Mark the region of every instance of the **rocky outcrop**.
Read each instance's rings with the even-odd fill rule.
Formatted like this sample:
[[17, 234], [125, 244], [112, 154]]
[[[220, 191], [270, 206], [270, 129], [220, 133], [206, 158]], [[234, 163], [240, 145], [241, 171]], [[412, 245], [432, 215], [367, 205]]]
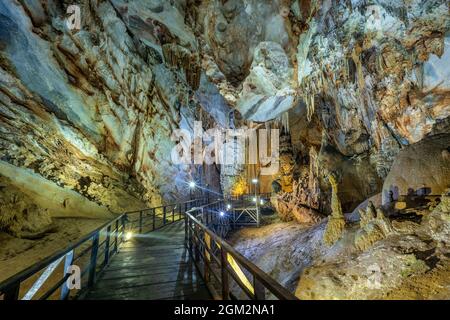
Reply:
[[[448, 276], [450, 272], [448, 254], [448, 215], [441, 206], [428, 214], [420, 224], [404, 221], [399, 224], [408, 224], [409, 228], [398, 229], [394, 235], [391, 231], [389, 237], [379, 241], [367, 250], [351, 259], [337, 259], [314, 266], [308, 269], [301, 275], [296, 294], [299, 298], [308, 299], [440, 299], [448, 296]], [[387, 230], [383, 231], [381, 227], [378, 234], [385, 234]], [[378, 217], [368, 219], [374, 223]], [[358, 246], [364, 242], [356, 243]]]
[[324, 233], [323, 238], [324, 243], [328, 245], [332, 245], [341, 238], [346, 224], [345, 220], [341, 206], [338, 196], [338, 188], [336, 178], [331, 173], [328, 178], [332, 188], [331, 204], [332, 212], [328, 219], [327, 225]]
[[[197, 89], [200, 83], [199, 61], [194, 65], [190, 56], [198, 57], [196, 40], [180, 13], [185, 8], [168, 6], [164, 2], [147, 4], [143, 1], [132, 1], [129, 5], [121, 1], [94, 1], [86, 0], [78, 3], [81, 15], [81, 29], [68, 30], [66, 14], [68, 4], [56, 1], [9, 1], [0, 3], [0, 166], [3, 188], [8, 189], [20, 187], [25, 202], [36, 207], [28, 212], [49, 212], [49, 216], [78, 216], [105, 217], [111, 214], [158, 204], [188, 195], [185, 182], [197, 175], [186, 167], [175, 165], [169, 156], [176, 142], [171, 140], [172, 131], [181, 127], [192, 131], [194, 118], [201, 107], [192, 100], [192, 88]], [[164, 63], [161, 47], [171, 42], [175, 46], [187, 46], [193, 52], [183, 64], [183, 68]], [[25, 182], [30, 175], [37, 184]], [[142, 19], [150, 28], [145, 28], [139, 23]]]
[[376, 209], [372, 202], [369, 202], [366, 211], [359, 209], [360, 217], [360, 230], [356, 233], [355, 238], [355, 246], [360, 250], [364, 251], [370, 247], [378, 241], [385, 238], [393, 233], [393, 228], [390, 221], [385, 216], [383, 212], [380, 208]]
[[217, 87], [229, 104], [241, 113], [244, 119], [258, 122], [289, 118], [294, 149], [298, 152], [307, 151], [310, 146], [320, 147], [323, 133], [327, 134], [327, 145], [322, 147], [322, 159], [331, 158], [329, 163], [323, 163], [321, 171], [341, 171], [343, 179], [339, 179], [340, 196], [344, 210], [349, 212], [366, 199], [382, 191], [383, 180], [387, 175], [397, 153], [406, 146], [448, 128], [449, 107], [448, 74], [445, 67], [448, 53], [448, 31], [450, 27], [448, 4], [444, 1], [413, 1], [407, 4], [384, 1], [352, 1], [278, 1], [231, 0], [227, 1], [212, 1], [202, 4], [206, 13], [202, 16], [205, 44], [203, 54], [207, 76]]
[[390, 172], [384, 181], [382, 198], [383, 204], [398, 200], [402, 197], [411, 196], [441, 195], [450, 185], [450, 133], [443, 133], [426, 138], [421, 141], [411, 145], [400, 151], [393, 164]]
[[16, 189], [11, 189], [9, 186], [8, 190], [3, 186], [0, 190], [0, 229], [4, 230], [15, 237], [32, 239], [40, 237], [53, 228], [51, 217], [47, 209], [44, 209], [29, 201], [25, 196]]

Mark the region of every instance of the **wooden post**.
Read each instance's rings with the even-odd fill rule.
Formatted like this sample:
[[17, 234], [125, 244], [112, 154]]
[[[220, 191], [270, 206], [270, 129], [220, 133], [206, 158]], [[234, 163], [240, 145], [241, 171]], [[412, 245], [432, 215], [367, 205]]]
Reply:
[[109, 262], [110, 252], [109, 248], [110, 244], [110, 238], [111, 228], [110, 224], [107, 228], [106, 233], [105, 250], [104, 263], [105, 267]]
[[266, 296], [265, 295], [265, 288], [255, 276], [252, 277], [254, 277], [253, 281], [254, 293], [254, 299], [257, 300], [265, 300]]
[[256, 211], [257, 217], [257, 226], [259, 229], [260, 225], [260, 209], [258, 205], [257, 205], [256, 209], [257, 213]]
[[182, 218], [182, 204], [180, 204], [179, 207], [179, 220], [183, 219]]
[[153, 226], [153, 230], [155, 230], [156, 226], [156, 210], [157, 209], [153, 208], [152, 213], [152, 220], [153, 220], [152, 222]]
[[192, 252], [192, 231], [190, 227], [191, 227], [191, 223], [189, 219], [187, 217], [188, 223], [188, 247], [191, 257], [193, 253]]
[[119, 226], [119, 222], [117, 219], [115, 225], [115, 237], [114, 252], [116, 253], [118, 250], [118, 240]]
[[20, 282], [16, 282], [11, 285], [7, 287], [4, 291], [4, 301], [8, 301], [19, 300]]
[[124, 238], [125, 239], [126, 223], [127, 216], [125, 214], [122, 218], [122, 234], [123, 232], [122, 236], [121, 241], [122, 243]]
[[194, 247], [195, 253], [195, 261], [198, 262], [199, 262], [200, 258], [199, 240], [198, 237], [199, 237], [198, 226], [194, 224], [194, 230], [196, 237], [194, 241], [195, 243], [195, 249]]
[[[74, 251], [72, 250], [66, 254], [64, 267], [63, 278], [68, 274], [69, 269], [72, 265], [74, 256]], [[66, 281], [62, 284], [60, 298], [62, 300], [66, 300], [67, 296], [68, 297], [70, 290], [67, 285], [67, 281]]]
[[204, 240], [205, 244], [204, 249], [204, 277], [205, 283], [208, 283], [209, 282], [210, 272], [209, 273], [210, 267], [210, 259], [211, 259], [209, 251], [207, 249], [211, 250], [211, 239], [209, 235], [210, 234], [207, 234], [205, 230], [203, 230], [204, 234]]
[[90, 287], [94, 284], [95, 280], [97, 257], [99, 241], [99, 232], [97, 232], [93, 237], [93, 242], [91, 252], [91, 257], [90, 259], [89, 270], [88, 287]]
[[187, 249], [188, 247], [188, 237], [189, 239], [188, 234], [189, 230], [188, 225], [188, 220], [189, 220], [187, 216], [185, 219], [185, 246]]
[[144, 212], [140, 211], [139, 218], [139, 231], [140, 235], [142, 233], [143, 223], [143, 213]]
[[164, 206], [163, 209], [163, 225], [167, 224], [166, 223], [166, 206]]
[[228, 271], [226, 267], [227, 265], [227, 253], [223, 246], [220, 246], [221, 252], [221, 275], [222, 295], [222, 299], [225, 300], [229, 300], [229, 286]]
[[175, 220], [175, 214], [176, 204], [172, 209], [172, 222], [176, 221]]

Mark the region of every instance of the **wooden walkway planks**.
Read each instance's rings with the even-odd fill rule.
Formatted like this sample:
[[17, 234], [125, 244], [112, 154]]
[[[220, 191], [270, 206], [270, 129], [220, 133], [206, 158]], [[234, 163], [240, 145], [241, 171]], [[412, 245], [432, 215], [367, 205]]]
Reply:
[[153, 232], [139, 236], [122, 245], [118, 254], [111, 260], [110, 264], [100, 276], [93, 288], [89, 290], [84, 299], [95, 300], [135, 300], [174, 299], [181, 300], [212, 299], [203, 281], [199, 276], [184, 244], [184, 221], [180, 221]]

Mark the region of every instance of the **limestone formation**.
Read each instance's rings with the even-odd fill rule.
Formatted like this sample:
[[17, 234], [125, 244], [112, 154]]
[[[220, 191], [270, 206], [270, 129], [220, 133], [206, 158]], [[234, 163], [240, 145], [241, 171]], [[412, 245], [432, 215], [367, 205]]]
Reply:
[[290, 193], [293, 191], [294, 175], [295, 161], [291, 143], [290, 139], [290, 135], [286, 134], [285, 135], [281, 135], [280, 140], [280, 176], [279, 180], [281, 185], [282, 191]]
[[331, 203], [332, 212], [328, 219], [327, 225], [324, 233], [323, 238], [324, 243], [331, 246], [339, 240], [342, 236], [345, 226], [345, 219], [342, 210], [340, 202], [338, 196], [338, 185], [336, 179], [333, 174], [329, 174], [328, 178], [332, 188]]
[[5, 186], [0, 186], [0, 230], [9, 233], [14, 236], [21, 238], [34, 239], [42, 236], [53, 228], [51, 217], [47, 209], [43, 209], [31, 202], [17, 189]]
[[392, 225], [388, 218], [386, 218], [383, 212], [380, 208], [376, 209], [372, 202], [369, 202], [366, 211], [359, 209], [360, 217], [360, 230], [356, 233], [355, 238], [355, 246], [360, 250], [365, 251], [375, 243], [380, 240], [385, 238], [390, 235], [393, 231]]
[[450, 187], [450, 162], [446, 157], [446, 152], [450, 145], [450, 134], [447, 132], [428, 137], [417, 143], [411, 145], [400, 151], [393, 164], [390, 172], [385, 179], [383, 186], [383, 204], [387, 204], [391, 201], [397, 201], [401, 199], [410, 198], [415, 196], [438, 195], [442, 194], [446, 189]]
[[293, 220], [301, 224], [317, 224], [323, 217], [319, 212], [319, 207], [317, 202], [314, 202], [314, 194], [310, 194], [310, 189], [307, 189], [301, 181], [293, 182], [293, 187], [292, 192], [283, 192], [271, 198], [271, 202], [276, 210], [278, 215], [282, 221], [291, 221]]

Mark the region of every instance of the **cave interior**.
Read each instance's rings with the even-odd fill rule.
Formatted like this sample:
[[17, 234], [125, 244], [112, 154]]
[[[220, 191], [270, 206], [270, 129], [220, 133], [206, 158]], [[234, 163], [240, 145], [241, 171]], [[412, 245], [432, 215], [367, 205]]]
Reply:
[[0, 4], [0, 282], [72, 243], [120, 213], [203, 197], [234, 197], [266, 195], [260, 226], [235, 229], [227, 239], [233, 247], [300, 299], [450, 299], [450, 3], [443, 0], [79, 0], [1, 0]]

